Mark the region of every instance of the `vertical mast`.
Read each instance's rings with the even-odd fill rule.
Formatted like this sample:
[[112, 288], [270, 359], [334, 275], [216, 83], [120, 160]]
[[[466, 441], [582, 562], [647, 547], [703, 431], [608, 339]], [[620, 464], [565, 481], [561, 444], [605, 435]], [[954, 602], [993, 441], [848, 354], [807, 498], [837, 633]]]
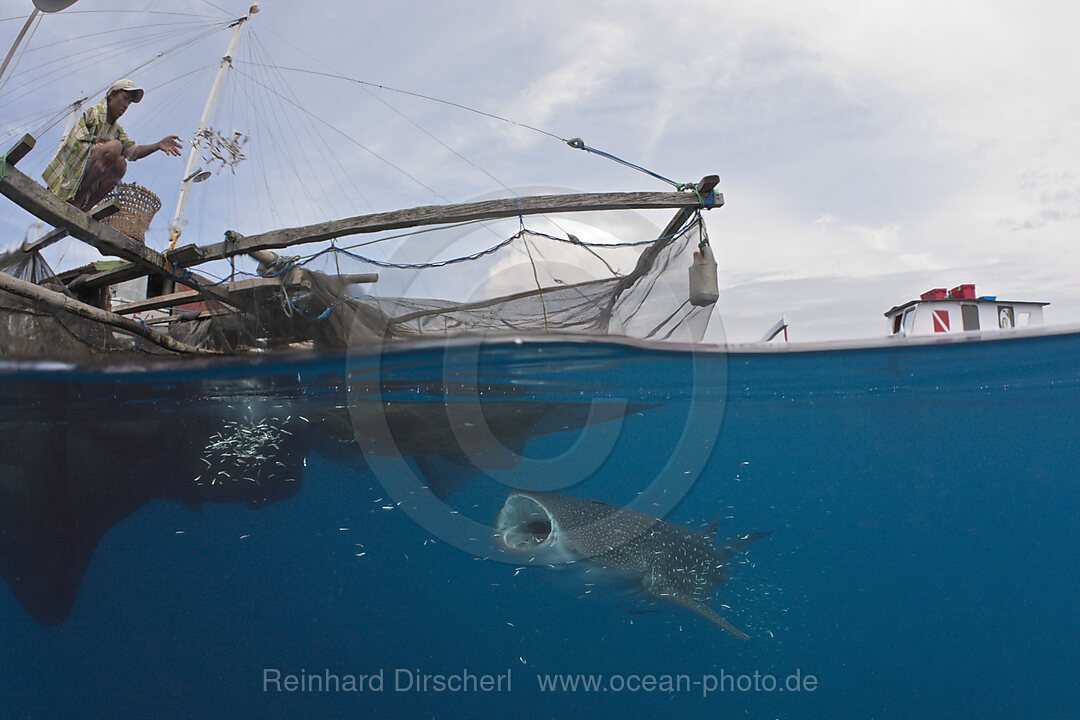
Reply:
[[238, 43], [244, 23], [260, 10], [256, 1], [250, 6], [248, 14], [232, 23], [236, 28], [220, 65], [201, 117], [196, 136], [192, 142], [184, 172], [173, 220], [170, 229], [170, 248], [175, 247], [182, 231], [182, 219], [187, 203], [189, 190], [195, 174], [195, 168], [200, 155], [201, 135], [209, 126], [227, 71], [232, 67], [232, 57]]
[[78, 119], [83, 105], [89, 98], [80, 93], [81, 98], [72, 103], [70, 112], [65, 128], [58, 145], [58, 153], [63, 147], [65, 142], [75, 123]]
[[[7, 69], [9, 64], [17, 49], [39, 13], [39, 9], [35, 7], [10, 48], [0, 67], [0, 80], [2, 80], [3, 76]], [[4, 83], [0, 81], [0, 88]]]
[[78, 0], [34, 0], [34, 8], [0, 66], [0, 87], [4, 86], [3, 76], [18, 47], [40, 12], [49, 13], [56, 13], [74, 4]]

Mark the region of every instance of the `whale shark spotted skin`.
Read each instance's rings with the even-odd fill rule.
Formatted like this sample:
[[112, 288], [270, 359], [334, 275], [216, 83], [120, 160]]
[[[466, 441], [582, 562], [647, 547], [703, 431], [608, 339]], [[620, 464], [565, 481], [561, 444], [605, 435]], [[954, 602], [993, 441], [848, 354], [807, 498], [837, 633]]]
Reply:
[[643, 595], [668, 601], [691, 611], [740, 639], [747, 639], [747, 635], [722, 618], [708, 604], [718, 586], [728, 578], [730, 560], [753, 542], [771, 533], [758, 532], [737, 536], [716, 546], [714, 526], [705, 532], [669, 523], [649, 515], [596, 501], [538, 492], [514, 491], [509, 495], [496, 520], [497, 541], [504, 550], [527, 556], [528, 561], [560, 568], [574, 568], [593, 581], [619, 584]]

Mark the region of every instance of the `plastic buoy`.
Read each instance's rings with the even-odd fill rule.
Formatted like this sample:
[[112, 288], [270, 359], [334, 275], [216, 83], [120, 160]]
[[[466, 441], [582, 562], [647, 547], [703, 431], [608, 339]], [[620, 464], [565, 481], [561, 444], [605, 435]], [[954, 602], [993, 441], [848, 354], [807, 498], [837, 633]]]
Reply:
[[696, 306], [706, 306], [714, 304], [719, 298], [717, 271], [717, 265], [710, 246], [704, 243], [699, 246], [699, 251], [694, 251], [693, 262], [689, 269], [690, 303]]

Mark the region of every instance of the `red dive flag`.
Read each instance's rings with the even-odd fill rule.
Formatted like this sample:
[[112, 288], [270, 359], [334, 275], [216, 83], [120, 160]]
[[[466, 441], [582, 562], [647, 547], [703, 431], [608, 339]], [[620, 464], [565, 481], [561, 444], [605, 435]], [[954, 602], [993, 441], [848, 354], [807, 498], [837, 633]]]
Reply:
[[932, 311], [933, 327], [935, 333], [950, 331], [949, 316], [949, 311], [945, 309], [935, 309]]

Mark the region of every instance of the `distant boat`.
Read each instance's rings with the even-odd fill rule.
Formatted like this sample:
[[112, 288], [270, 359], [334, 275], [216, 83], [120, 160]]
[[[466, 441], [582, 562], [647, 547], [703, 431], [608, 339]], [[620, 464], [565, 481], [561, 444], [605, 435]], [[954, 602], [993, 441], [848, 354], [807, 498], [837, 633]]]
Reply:
[[922, 294], [920, 298], [892, 308], [886, 312], [891, 336], [922, 336], [940, 334], [954, 334], [990, 331], [1003, 331], [1043, 325], [1043, 309], [1049, 302], [1017, 301], [1000, 300], [994, 296], [976, 296], [974, 284], [964, 284], [949, 290], [942, 288], [932, 289]]

